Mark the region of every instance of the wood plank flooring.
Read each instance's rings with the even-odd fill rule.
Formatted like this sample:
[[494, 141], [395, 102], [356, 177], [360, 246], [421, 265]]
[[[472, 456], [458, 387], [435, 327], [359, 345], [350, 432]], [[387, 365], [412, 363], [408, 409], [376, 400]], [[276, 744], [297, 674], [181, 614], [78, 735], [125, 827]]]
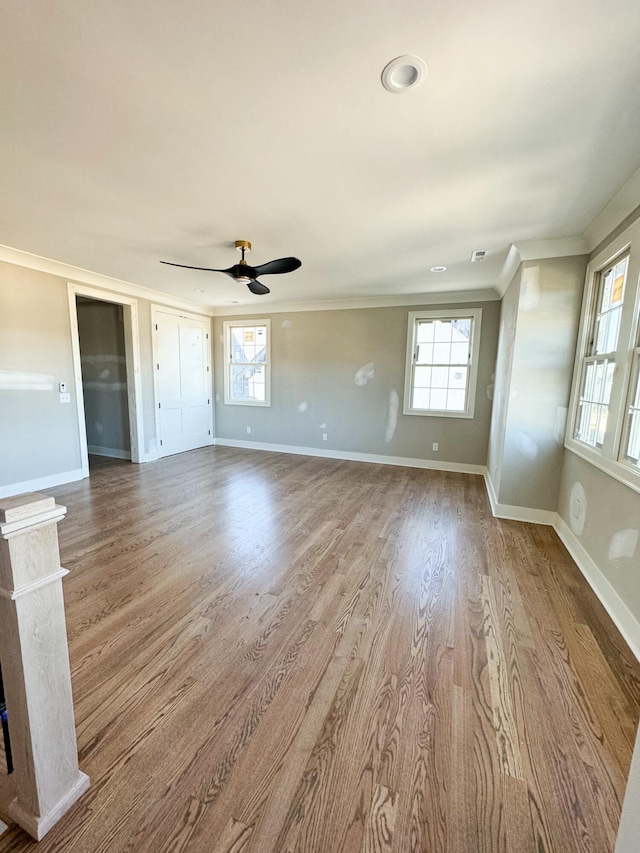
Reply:
[[50, 490], [69, 512], [59, 528], [62, 564], [72, 571], [64, 583], [81, 768], [91, 776], [92, 788], [38, 846], [14, 825], [0, 836], [0, 853], [37, 850], [41, 853], [181, 853], [440, 853], [609, 853], [613, 848], [640, 707], [640, 669], [552, 529], [492, 519], [481, 477], [222, 448], [207, 448], [144, 466], [95, 461], [90, 480]]

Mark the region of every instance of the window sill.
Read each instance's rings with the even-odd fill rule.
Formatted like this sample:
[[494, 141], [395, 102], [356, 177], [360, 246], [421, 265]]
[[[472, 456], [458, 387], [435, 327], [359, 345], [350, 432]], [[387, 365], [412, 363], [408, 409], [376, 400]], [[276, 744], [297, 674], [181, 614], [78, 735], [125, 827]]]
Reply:
[[224, 405], [244, 406], [255, 407], [270, 407], [270, 401], [263, 401], [236, 400], [224, 399]]
[[473, 412], [455, 412], [443, 410], [425, 410], [403, 409], [403, 415], [408, 415], [432, 417], [445, 418], [452, 418], [473, 419], [474, 415]]
[[591, 450], [577, 441], [569, 439], [565, 441], [565, 449], [584, 460], [629, 488], [635, 492], [640, 493], [640, 470], [636, 470], [627, 465], [616, 460], [608, 459]]

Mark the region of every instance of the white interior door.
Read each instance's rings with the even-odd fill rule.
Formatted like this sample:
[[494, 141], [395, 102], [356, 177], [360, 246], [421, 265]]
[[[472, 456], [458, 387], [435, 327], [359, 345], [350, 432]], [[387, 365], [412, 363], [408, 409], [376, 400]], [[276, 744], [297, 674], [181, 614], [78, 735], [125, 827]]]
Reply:
[[154, 328], [158, 446], [159, 455], [164, 456], [195, 449], [212, 443], [211, 369], [211, 350], [209, 336], [210, 322], [206, 319], [154, 308]]

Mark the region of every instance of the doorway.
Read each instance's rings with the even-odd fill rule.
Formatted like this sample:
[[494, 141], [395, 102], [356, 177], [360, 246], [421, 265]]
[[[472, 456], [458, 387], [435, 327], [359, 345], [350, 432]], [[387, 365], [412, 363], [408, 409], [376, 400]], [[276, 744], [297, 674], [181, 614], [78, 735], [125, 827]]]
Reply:
[[135, 300], [95, 288], [70, 283], [68, 287], [79, 436], [84, 477], [89, 476], [89, 452], [98, 456], [142, 462], [143, 427], [141, 408], [137, 305]]
[[123, 309], [122, 305], [76, 294], [76, 302], [86, 431], [89, 455], [131, 460]]

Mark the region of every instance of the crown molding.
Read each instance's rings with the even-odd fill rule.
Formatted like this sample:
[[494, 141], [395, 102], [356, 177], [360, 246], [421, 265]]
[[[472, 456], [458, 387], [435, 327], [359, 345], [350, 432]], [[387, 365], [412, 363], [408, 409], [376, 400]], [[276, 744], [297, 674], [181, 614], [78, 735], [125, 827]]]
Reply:
[[521, 258], [517, 247], [513, 243], [509, 249], [497, 283], [497, 290], [501, 299], [503, 298], [506, 291], [510, 285], [518, 270], [521, 263]]
[[589, 254], [589, 248], [585, 239], [581, 234], [576, 236], [535, 241], [520, 241], [514, 244], [520, 256], [522, 262], [552, 258], [575, 256]]
[[495, 288], [486, 288], [481, 290], [411, 294], [400, 295], [391, 297], [378, 297], [343, 299], [289, 303], [263, 304], [259, 307], [252, 305], [237, 305], [212, 308], [213, 316], [239, 316], [261, 314], [292, 313], [311, 311], [329, 311], [374, 308], [419, 306], [438, 304], [450, 304], [498, 301], [501, 297]]
[[212, 308], [198, 303], [126, 281], [113, 278], [51, 259], [46, 258], [4, 245], [0, 245], [0, 261], [56, 276], [72, 282], [94, 286], [116, 293], [146, 300], [208, 316], [213, 314]]
[[578, 234], [577, 236], [536, 241], [521, 241], [511, 245], [497, 283], [497, 288], [500, 298], [503, 297], [517, 272], [521, 263], [536, 260], [583, 255], [589, 254], [590, 249], [584, 237]]
[[616, 228], [620, 223], [638, 209], [640, 202], [640, 167], [619, 190], [585, 230], [584, 237], [590, 252], [602, 243]]

